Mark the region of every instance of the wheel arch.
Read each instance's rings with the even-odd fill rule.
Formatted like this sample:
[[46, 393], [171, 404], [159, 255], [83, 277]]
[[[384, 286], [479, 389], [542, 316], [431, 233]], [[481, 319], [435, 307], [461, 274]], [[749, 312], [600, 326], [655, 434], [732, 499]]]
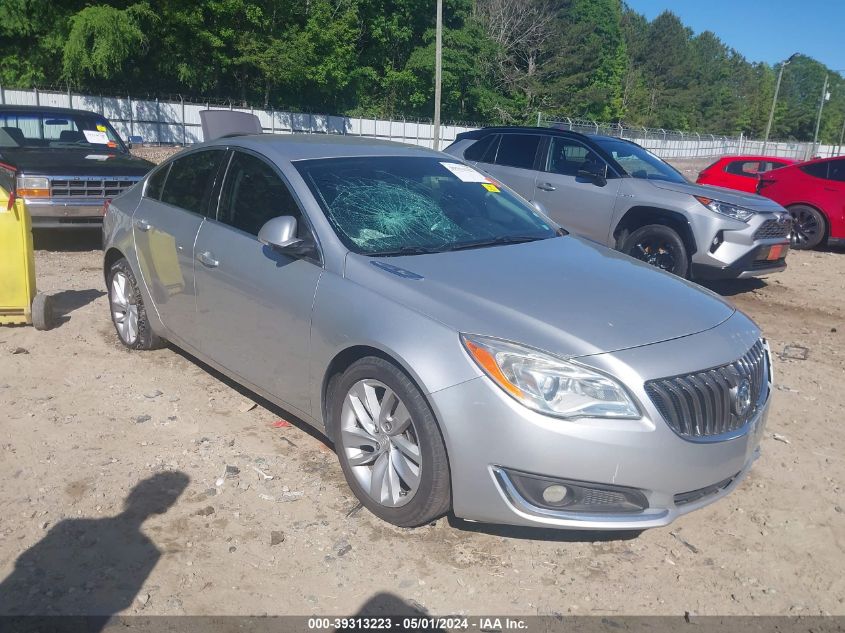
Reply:
[[686, 217], [681, 213], [658, 207], [641, 205], [632, 207], [625, 213], [614, 228], [613, 233], [614, 242], [617, 249], [621, 248], [621, 242], [627, 234], [643, 226], [650, 224], [663, 224], [676, 231], [682, 239], [690, 257], [697, 251], [697, 246], [692, 229]]
[[104, 255], [103, 272], [106, 283], [108, 283], [108, 274], [112, 266], [120, 259], [126, 257], [117, 247], [110, 247]]

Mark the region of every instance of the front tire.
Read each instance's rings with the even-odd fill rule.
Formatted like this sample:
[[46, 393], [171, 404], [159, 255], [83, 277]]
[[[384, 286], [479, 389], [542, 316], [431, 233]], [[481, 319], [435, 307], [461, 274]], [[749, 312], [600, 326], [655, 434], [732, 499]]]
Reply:
[[689, 266], [689, 260], [686, 246], [678, 233], [670, 227], [660, 224], [652, 224], [638, 228], [626, 236], [620, 249], [623, 253], [683, 278], [687, 277]]
[[400, 527], [416, 527], [430, 522], [447, 512], [451, 506], [451, 482], [449, 465], [444, 443], [434, 415], [420, 391], [404, 372], [388, 361], [377, 357], [366, 357], [354, 363], [341, 375], [332, 381], [328, 395], [328, 426], [347, 483], [360, 502], [379, 518]]
[[108, 277], [108, 294], [112, 321], [118, 336], [122, 344], [130, 349], [137, 350], [149, 350], [163, 346], [164, 341], [154, 333], [151, 327], [145, 306], [135, 277], [128, 262], [125, 258], [121, 258], [112, 265]]
[[823, 241], [826, 231], [826, 223], [824, 215], [816, 209], [806, 205], [797, 205], [787, 208], [792, 217], [791, 247], [797, 250], [807, 250], [815, 248]]

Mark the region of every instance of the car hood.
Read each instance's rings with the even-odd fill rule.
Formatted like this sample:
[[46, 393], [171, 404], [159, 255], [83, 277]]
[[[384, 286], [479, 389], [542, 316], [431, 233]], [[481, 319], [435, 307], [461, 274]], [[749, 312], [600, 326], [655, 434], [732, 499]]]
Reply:
[[345, 277], [444, 324], [458, 332], [481, 334], [518, 342], [565, 357], [575, 357], [625, 349], [686, 336], [716, 327], [735, 312], [734, 308], [709, 291], [612, 250], [571, 235], [536, 242], [423, 255], [382, 258], [373, 258], [352, 254], [347, 255]]
[[154, 166], [151, 162], [125, 153], [110, 151], [106, 147], [102, 150], [84, 149], [19, 149], [1, 148], [0, 153], [0, 160], [15, 166], [21, 173], [37, 175], [80, 176], [143, 176]]
[[768, 199], [758, 195], [720, 187], [690, 183], [676, 183], [667, 181], [649, 180], [649, 184], [666, 191], [713, 198], [726, 203], [744, 207], [762, 213], [771, 213], [783, 211], [781, 206]]

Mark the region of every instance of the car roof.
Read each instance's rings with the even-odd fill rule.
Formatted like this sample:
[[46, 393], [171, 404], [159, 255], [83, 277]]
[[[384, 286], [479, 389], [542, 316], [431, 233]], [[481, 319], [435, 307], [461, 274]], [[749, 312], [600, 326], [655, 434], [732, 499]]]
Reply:
[[102, 118], [107, 118], [95, 111], [48, 106], [24, 105], [14, 105], [6, 104], [0, 106], [0, 113], [5, 112], [47, 113], [58, 115], [75, 115], [96, 116]]
[[754, 161], [770, 161], [775, 160], [790, 163], [790, 164], [799, 162], [797, 159], [777, 156], [746, 155], [732, 155], [730, 156], [724, 156], [719, 159], [721, 161], [737, 161], [741, 160]]
[[291, 161], [308, 159], [365, 156], [408, 156], [413, 157], [428, 156], [437, 158], [454, 160], [454, 158], [424, 147], [378, 139], [334, 134], [257, 134], [253, 135], [236, 135], [217, 139], [201, 145], [207, 147], [224, 146], [250, 149], [263, 154], [272, 154], [278, 159]]

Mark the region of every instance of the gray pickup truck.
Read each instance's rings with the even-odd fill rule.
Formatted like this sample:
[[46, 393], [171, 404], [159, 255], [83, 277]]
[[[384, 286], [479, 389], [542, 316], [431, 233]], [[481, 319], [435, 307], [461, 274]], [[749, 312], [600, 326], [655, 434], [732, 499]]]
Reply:
[[469, 162], [516, 191], [563, 227], [685, 278], [744, 278], [771, 274], [785, 270], [791, 224], [790, 213], [774, 202], [760, 196], [690, 183], [676, 169], [635, 143], [618, 138], [542, 128], [491, 127], [460, 134], [446, 152]]
[[12, 194], [25, 200], [34, 228], [65, 228], [100, 226], [105, 201], [121, 194], [141, 179], [154, 166], [150, 162], [131, 155], [115, 130], [105, 118], [93, 112], [52, 107], [0, 105], [0, 162], [6, 171], [14, 174]]

